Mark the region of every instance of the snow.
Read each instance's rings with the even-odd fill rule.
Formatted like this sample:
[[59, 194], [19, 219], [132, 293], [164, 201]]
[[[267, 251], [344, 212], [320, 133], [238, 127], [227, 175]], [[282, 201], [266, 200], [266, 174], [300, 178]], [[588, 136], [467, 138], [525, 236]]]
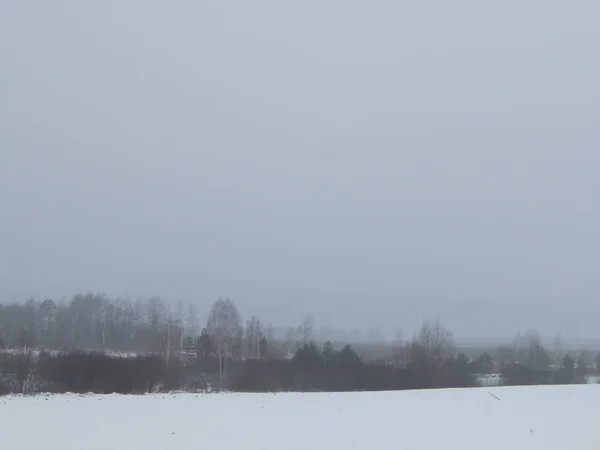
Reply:
[[600, 375], [586, 375], [585, 378], [586, 383], [595, 384], [599, 384], [600, 382]]
[[477, 377], [477, 381], [480, 386], [499, 386], [503, 384], [503, 379], [500, 374], [486, 374], [484, 375], [478, 375]]
[[600, 385], [517, 387], [366, 393], [254, 394], [158, 394], [145, 396], [95, 395], [63, 395], [24, 397], [14, 396], [0, 397], [0, 446], [7, 449], [114, 450], [124, 449], [167, 450], [182, 448], [265, 450], [325, 450], [450, 449], [505, 450], [600, 449]]

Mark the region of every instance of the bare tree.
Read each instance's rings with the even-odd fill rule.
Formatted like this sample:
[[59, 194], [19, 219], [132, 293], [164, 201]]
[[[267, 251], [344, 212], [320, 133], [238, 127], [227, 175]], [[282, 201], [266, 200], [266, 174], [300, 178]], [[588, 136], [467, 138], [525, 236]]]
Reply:
[[428, 357], [437, 361], [442, 361], [454, 354], [454, 343], [452, 333], [442, 325], [439, 319], [433, 320], [424, 320], [417, 339], [418, 344]]
[[560, 334], [555, 338], [553, 345], [553, 362], [556, 367], [560, 367], [563, 359], [563, 353], [562, 340]]
[[152, 334], [151, 338], [153, 342], [151, 343], [153, 351], [158, 351], [159, 353], [163, 353], [165, 346], [164, 344], [165, 340], [164, 335], [165, 331], [168, 331], [168, 327], [167, 322], [170, 317], [168, 306], [160, 297], [153, 297], [148, 300], [146, 307], [148, 320]]
[[186, 324], [189, 332], [192, 339], [192, 342], [196, 342], [196, 336], [198, 328], [198, 310], [196, 304], [190, 303], [188, 307], [186, 319]]
[[275, 331], [274, 327], [272, 323], [269, 323], [269, 324], [266, 329], [266, 337], [269, 342], [271, 342], [275, 340]]
[[540, 369], [546, 369], [550, 363], [550, 359], [542, 343], [542, 340], [539, 332], [535, 329], [528, 329], [523, 334], [519, 333], [515, 339], [516, 357], [518, 362], [522, 364]]
[[39, 322], [38, 338], [45, 342], [46, 345], [56, 345], [55, 338], [57, 330], [57, 324], [58, 308], [54, 301], [46, 298], [41, 304], [38, 310]]
[[398, 328], [395, 332], [394, 339], [392, 345], [392, 360], [395, 366], [399, 368], [403, 366], [403, 362], [405, 357], [405, 348], [403, 344], [403, 332]]
[[265, 357], [268, 358], [273, 356], [273, 346], [275, 339], [275, 331], [273, 325], [269, 324], [264, 331], [264, 337], [261, 341], [261, 357]]
[[519, 333], [517, 336], [517, 344], [519, 349], [519, 353], [523, 356], [521, 358], [523, 363], [533, 366], [535, 365], [536, 349], [541, 346], [541, 341], [540, 336], [538, 331], [533, 329], [529, 329], [523, 334]]
[[169, 316], [164, 327], [164, 329], [160, 334], [160, 344], [159, 351], [160, 355], [164, 357], [168, 369], [171, 356], [181, 348], [181, 339], [183, 332], [180, 321]]
[[229, 298], [225, 299], [218, 299], [211, 308], [207, 322], [207, 331], [215, 343], [219, 365], [219, 372], [221, 388], [223, 387], [223, 379], [227, 372], [227, 361], [235, 352], [240, 346], [243, 333], [243, 329], [240, 322], [240, 316], [237, 307]]
[[313, 339], [314, 323], [314, 319], [312, 315], [306, 315], [300, 327], [300, 333], [302, 340], [302, 344], [306, 344]]
[[286, 327], [285, 333], [282, 344], [284, 352], [289, 355], [297, 350], [298, 346], [298, 330], [294, 327]]
[[15, 355], [15, 371], [18, 393], [26, 393], [26, 386], [32, 374], [33, 360], [34, 342], [33, 333], [22, 328], [19, 333]]
[[153, 297], [148, 300], [147, 307], [148, 320], [150, 324], [153, 329], [158, 330], [162, 324], [164, 324], [166, 319], [168, 315], [168, 308], [164, 301], [159, 297]]
[[245, 335], [246, 341], [246, 351], [248, 357], [260, 359], [261, 357], [261, 343], [265, 336], [264, 330], [261, 323], [260, 319], [256, 316], [252, 316], [247, 322], [246, 327], [246, 331]]
[[[182, 328], [184, 323], [185, 317], [185, 303], [182, 301], [178, 301], [176, 309], [175, 318], [180, 329], [181, 328]], [[179, 343], [179, 347], [182, 348], [183, 346], [184, 333], [182, 331], [179, 336], [180, 341]]]
[[510, 345], [503, 345], [497, 348], [496, 355], [496, 359], [501, 369], [508, 365], [513, 364], [516, 360], [516, 356], [515, 347]]

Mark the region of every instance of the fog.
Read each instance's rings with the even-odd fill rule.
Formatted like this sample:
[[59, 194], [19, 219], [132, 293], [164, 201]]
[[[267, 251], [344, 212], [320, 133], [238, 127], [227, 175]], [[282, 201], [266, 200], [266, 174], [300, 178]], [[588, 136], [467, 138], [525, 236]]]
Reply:
[[421, 2], [314, 0], [299, 2], [271, 1], [41, 1], [17, 1], [0, 6], [0, 302], [66, 297], [89, 291], [136, 298], [157, 294], [170, 301], [196, 302], [207, 310], [216, 297], [232, 297], [244, 315], [256, 314], [276, 324], [296, 324], [309, 312], [320, 326], [417, 330], [422, 317], [439, 317], [458, 336], [510, 336], [520, 329], [535, 327], [545, 334], [600, 338], [599, 307], [600, 152], [600, 59], [595, 56], [600, 35], [597, 25], [598, 1], [429, 1]]

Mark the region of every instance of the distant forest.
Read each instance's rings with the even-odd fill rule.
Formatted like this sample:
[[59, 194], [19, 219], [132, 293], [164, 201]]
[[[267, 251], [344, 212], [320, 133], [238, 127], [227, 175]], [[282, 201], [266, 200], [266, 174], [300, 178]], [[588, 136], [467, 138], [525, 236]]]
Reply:
[[[208, 311], [199, 311], [196, 305], [179, 302], [175, 306], [156, 297], [147, 300], [111, 299], [104, 294], [77, 295], [69, 301], [56, 302], [48, 299], [40, 302], [31, 299], [24, 303], [0, 304], [0, 341], [8, 345], [13, 345], [21, 328], [34, 333], [38, 347], [68, 350], [74, 349], [105, 350], [139, 352], [156, 352], [157, 341], [156, 336], [170, 324], [171, 330], [176, 333], [181, 330], [182, 340], [185, 336], [194, 338], [206, 324], [201, 318], [206, 317]], [[301, 328], [310, 326], [311, 337], [318, 341], [324, 342], [328, 340], [344, 342], [381, 344], [386, 341], [380, 329], [373, 327], [362, 332], [356, 328], [348, 331], [330, 328], [318, 329], [311, 323], [312, 319], [307, 316], [301, 326], [291, 327], [284, 327], [261, 323], [262, 332], [270, 339], [294, 348], [295, 342], [302, 340], [305, 333]]]
[[452, 334], [439, 320], [425, 320], [418, 334], [406, 341], [399, 334], [394, 342], [377, 346], [355, 346], [342, 342], [314, 342], [314, 320], [308, 315], [300, 325], [289, 329], [284, 338], [276, 338], [274, 328], [253, 315], [244, 323], [235, 303], [229, 299], [219, 299], [212, 305], [205, 323], [200, 323], [200, 316], [195, 306], [179, 304], [173, 312], [163, 299], [155, 297], [145, 301], [114, 300], [100, 294], [76, 295], [70, 302], [31, 301], [21, 304], [0, 305], [0, 393], [71, 392], [107, 392], [138, 393], [169, 390], [302, 391], [381, 390], [478, 386], [491, 383], [513, 385], [521, 384], [582, 383], [591, 380], [590, 375], [600, 371], [600, 356], [585, 352], [575, 355], [562, 351], [559, 340], [550, 351], [543, 346], [539, 335], [534, 329], [521, 334], [512, 343], [493, 349], [482, 349], [479, 353], [459, 351], [455, 346]]

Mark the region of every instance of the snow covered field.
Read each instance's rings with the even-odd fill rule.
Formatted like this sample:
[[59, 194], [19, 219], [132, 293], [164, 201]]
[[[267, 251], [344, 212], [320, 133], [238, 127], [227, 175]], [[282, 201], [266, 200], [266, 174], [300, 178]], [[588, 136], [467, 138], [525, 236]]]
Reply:
[[489, 388], [454, 390], [363, 393], [269, 394], [189, 394], [134, 396], [90, 396], [67, 395], [24, 397], [0, 397], [0, 448], [36, 450], [115, 450], [119, 449], [170, 450], [174, 449], [315, 450], [459, 449], [464, 450], [600, 449], [600, 385], [543, 387]]

